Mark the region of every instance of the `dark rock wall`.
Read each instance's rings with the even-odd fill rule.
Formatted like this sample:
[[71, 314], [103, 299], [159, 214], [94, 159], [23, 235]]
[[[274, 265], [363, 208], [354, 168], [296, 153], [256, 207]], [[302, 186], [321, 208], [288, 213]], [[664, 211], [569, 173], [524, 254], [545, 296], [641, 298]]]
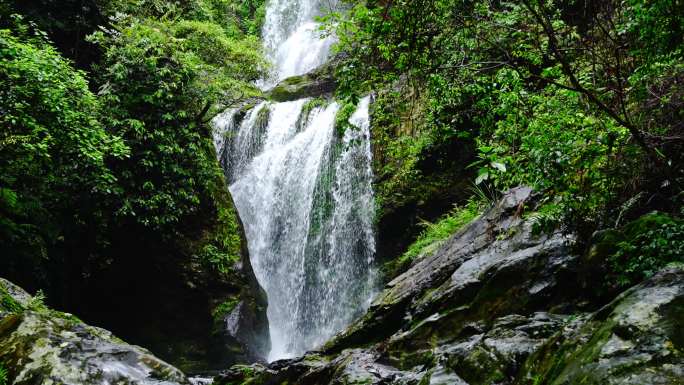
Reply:
[[239, 259], [223, 267], [206, 262], [199, 254], [202, 243], [186, 242], [165, 242], [159, 239], [139, 238], [133, 233], [125, 234], [126, 238], [114, 246], [112, 254], [117, 256], [111, 265], [99, 270], [85, 281], [84, 290], [78, 297], [78, 303], [68, 309], [88, 322], [107, 328], [129, 341], [145, 347], [185, 371], [198, 372], [220, 369], [235, 363], [262, 361], [270, 349], [266, 308], [266, 295], [259, 285], [252, 270], [241, 225], [238, 218], [239, 234], [242, 244]]

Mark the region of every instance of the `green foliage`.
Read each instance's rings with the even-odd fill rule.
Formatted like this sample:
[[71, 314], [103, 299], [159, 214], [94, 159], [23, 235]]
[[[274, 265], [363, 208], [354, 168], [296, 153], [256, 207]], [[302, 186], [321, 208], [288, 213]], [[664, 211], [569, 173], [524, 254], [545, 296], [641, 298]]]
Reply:
[[224, 10], [223, 14], [227, 15], [231, 15], [236, 19], [238, 24], [243, 32], [256, 36], [260, 35], [266, 12], [266, 0], [211, 0], [216, 8], [222, 7]]
[[684, 221], [664, 214], [655, 212], [644, 216], [626, 225], [617, 236], [613, 254], [608, 257], [608, 262], [613, 282], [621, 287], [630, 286], [650, 277], [670, 263], [684, 263]]
[[[474, 137], [479, 151], [474, 165], [476, 183], [501, 191], [519, 184], [530, 184], [549, 197], [557, 196], [556, 207], [562, 212], [567, 224], [589, 231], [606, 224], [623, 202], [644, 189], [674, 197], [682, 183], [682, 142], [677, 138], [682, 128], [683, 33], [680, 4], [675, 1], [575, 3], [556, 1], [491, 2], [487, 1], [464, 2], [455, 0], [419, 1], [387, 1], [350, 2], [349, 11], [328, 16], [328, 24], [339, 36], [338, 50], [347, 54], [337, 70], [340, 97], [351, 98], [375, 88], [400, 92], [404, 109], [421, 106], [408, 123], [396, 108], [375, 108], [373, 127], [393, 127], [382, 134], [384, 166], [401, 171], [382, 179], [398, 182], [389, 191], [402, 191], [397, 185], [424, 185], [419, 166], [439, 144]], [[385, 201], [392, 199], [380, 186], [377, 193]]]
[[213, 319], [216, 324], [222, 324], [224, 317], [234, 310], [240, 301], [239, 298], [231, 298], [226, 301], [216, 306], [212, 313]]
[[[229, 197], [220, 184], [214, 186], [212, 199], [218, 206], [218, 213], [214, 226], [201, 241], [202, 246], [195, 247], [200, 251], [200, 259], [204, 265], [224, 274], [230, 273], [236, 264], [241, 261], [243, 249], [242, 234], [237, 213], [232, 202], [228, 201]], [[223, 179], [218, 176], [214, 179], [216, 183], [223, 183]]]
[[485, 203], [472, 199], [462, 206], [457, 206], [434, 223], [423, 221], [422, 225], [424, 229], [414, 243], [411, 244], [403, 255], [397, 259], [390, 262], [385, 268], [392, 277], [408, 267], [411, 263], [417, 259], [423, 258], [432, 254], [450, 237], [478, 217], [482, 213]]
[[222, 26], [230, 36], [235, 36], [239, 34], [248, 34], [258, 36], [265, 16], [265, 0], [248, 0], [244, 1], [232, 0], [190, 0], [181, 2], [161, 0], [112, 0], [114, 10], [136, 17], [170, 20], [182, 19], [213, 23]]
[[12, 297], [2, 285], [0, 285], [0, 310], [5, 311], [12, 313], [18, 313], [24, 310], [24, 307]]
[[0, 363], [0, 385], [7, 385], [8, 379], [8, 375], [7, 371], [2, 363]]
[[544, 232], [548, 233], [560, 227], [562, 220], [563, 220], [564, 210], [563, 206], [559, 204], [559, 200], [558, 198], [553, 202], [547, 202], [538, 207], [536, 211], [528, 215], [528, 219], [532, 220], [533, 233], [539, 234]]
[[575, 92], [550, 86], [536, 93], [526, 93], [517, 73], [509, 70], [500, 70], [497, 74], [497, 84], [502, 84], [501, 89], [491, 91], [493, 112], [502, 117], [496, 123], [491, 133], [479, 139], [479, 161], [475, 163], [480, 166], [476, 183], [487, 182], [501, 191], [522, 184], [530, 185], [559, 199], [557, 206], [563, 207], [567, 213], [576, 213], [584, 217], [594, 217], [615, 198], [614, 192], [618, 191], [626, 175], [622, 175], [633, 159], [638, 159], [635, 148], [629, 145], [629, 133], [625, 129], [586, 110], [579, 95]]
[[[109, 7], [113, 1], [107, 0], [38, 0], [34, 1], [14, 0], [4, 0], [0, 6], [0, 28], [7, 28], [16, 32], [18, 27], [31, 29], [35, 33], [39, 32], [48, 36], [62, 55], [72, 60], [78, 68], [88, 69], [90, 65], [98, 60], [100, 51], [85, 41], [85, 36], [97, 29], [99, 25], [105, 25], [111, 10]], [[18, 15], [22, 15], [23, 22], [18, 25], [10, 20]]]
[[327, 99], [321, 98], [314, 98], [309, 100], [302, 106], [302, 110], [301, 115], [304, 116], [308, 116], [313, 109], [325, 107], [328, 103]]
[[[11, 2], [0, 5], [0, 28], [9, 27], [0, 31], [0, 125], [0, 248], [2, 272], [32, 289], [43, 287], [58, 301], [73, 302], [75, 298], [60, 298], [60, 294], [72, 291], [123, 256], [139, 251], [139, 242], [145, 242], [141, 250], [187, 257], [221, 273], [229, 274], [242, 255], [242, 242], [238, 218], [226, 188], [211, 139], [209, 120], [215, 113], [243, 98], [261, 94], [253, 84], [267, 70], [257, 38], [248, 30], [264, 1], [244, 2], [216, 0], [187, 1], [129, 0], [62, 2], [68, 18], [56, 20], [58, 1], [43, 0], [31, 3]], [[81, 56], [85, 45], [95, 54], [85, 61], [96, 64], [92, 74], [95, 85], [89, 87], [85, 72], [78, 71], [53, 48], [46, 37], [69, 36], [57, 43], [63, 54]], [[97, 17], [85, 12], [76, 35], [65, 25], [81, 7], [89, 7]], [[26, 16], [4, 17], [21, 10]], [[97, 29], [86, 41], [82, 37]], [[47, 34], [39, 30], [48, 26]], [[244, 18], [235, 17], [241, 11]]]
[[82, 321], [72, 314], [60, 312], [49, 308], [46, 304], [46, 297], [42, 290], [38, 290], [35, 295], [31, 296], [27, 303], [21, 304], [10, 295], [5, 287], [0, 283], [0, 311], [5, 311], [16, 314], [19, 314], [25, 311], [30, 311], [48, 315], [51, 317], [61, 318], [74, 323], [82, 323]]
[[[299, 133], [305, 129], [313, 111], [319, 108], [323, 108], [328, 105], [329, 101], [324, 98], [311, 98], [303, 105], [296, 124], [297, 130]], [[255, 124], [260, 127], [266, 127], [268, 123], [268, 119], [270, 112], [268, 108], [264, 108], [259, 111], [257, 119]]]
[[626, 11], [627, 15], [624, 25], [625, 30], [631, 35], [635, 42], [633, 50], [647, 60], [657, 59], [658, 55], [666, 55], [673, 51], [681, 49], [682, 39], [684, 32], [684, 21], [681, 16], [684, 12], [684, 4], [678, 1], [668, 0], [645, 1], [635, 0], [629, 0]]
[[[214, 71], [221, 71], [225, 77], [233, 77], [241, 81], [254, 81], [262, 76], [266, 63], [260, 54], [260, 42], [254, 37], [250, 36], [242, 38], [234, 35], [227, 34], [219, 24], [210, 23], [192, 20], [183, 20], [173, 26], [173, 36], [183, 40], [183, 50], [195, 53], [202, 61], [212, 66]], [[241, 84], [245, 89], [247, 84]], [[228, 92], [234, 92], [229, 89]]]
[[80, 243], [86, 245], [81, 238], [88, 231], [105, 227], [104, 204], [116, 195], [116, 178], [107, 165], [108, 161], [125, 158], [129, 150], [118, 137], [105, 132], [98, 118], [101, 110], [99, 102], [89, 90], [83, 73], [76, 70], [39, 36], [21, 39], [6, 30], [0, 30], [0, 124], [3, 128], [0, 138], [0, 250], [4, 271], [12, 271], [19, 266], [29, 266], [46, 257], [48, 249], [59, 245]]
[[347, 129], [355, 129], [350, 122], [350, 119], [356, 110], [356, 103], [351, 102], [347, 102], [342, 104], [340, 108], [337, 112], [335, 118], [335, 128], [337, 133], [339, 137], [342, 137]]
[[423, 222], [425, 229], [416, 241], [408, 249], [401, 258], [405, 260], [412, 260], [420, 256], [425, 256], [431, 254], [442, 242], [479, 216], [482, 210], [482, 205], [475, 201], [470, 201], [462, 207], [455, 207], [452, 211], [441, 218], [435, 223]]
[[45, 303], [46, 297], [42, 290], [39, 290], [36, 294], [31, 297], [30, 301], [26, 304], [25, 309], [26, 310], [37, 312], [48, 312], [49, 310]]
[[181, 19], [212, 23], [221, 27], [228, 36], [237, 38], [244, 35], [259, 36], [265, 15], [265, 0], [189, 0], [179, 1], [157, 0], [38, 0], [34, 1], [14, 0], [0, 2], [0, 28], [14, 29], [9, 16], [15, 14], [22, 14], [35, 31], [40, 31], [46, 34], [64, 56], [73, 60], [78, 68], [87, 69], [101, 60], [102, 50], [86, 41], [86, 37], [102, 27], [109, 27], [113, 19], [118, 21], [147, 18], [170, 21]]
[[443, 199], [448, 194], [455, 194], [461, 200], [464, 194], [458, 191], [468, 191], [470, 170], [464, 170], [473, 151], [473, 144], [467, 133], [460, 134], [454, 130], [446, 131], [428, 123], [426, 117], [426, 102], [418, 90], [402, 87], [401, 91], [397, 90], [386, 90], [379, 92], [371, 108], [373, 162], [378, 182], [375, 187], [376, 205], [380, 217], [407, 205], [429, 205], [435, 201]]
[[250, 83], [261, 74], [263, 60], [253, 48], [253, 39], [236, 41], [225, 35], [222, 29], [214, 25], [195, 21], [161, 22], [150, 20], [134, 20], [129, 25], [118, 25], [119, 31], [111, 34], [97, 33], [91, 39], [106, 48], [100, 72], [100, 96], [107, 110], [108, 126], [131, 147], [132, 157], [115, 165], [116, 173], [123, 190], [123, 203], [117, 215], [169, 236], [180, 230], [178, 224], [200, 221], [199, 215], [206, 210], [218, 212], [210, 198], [218, 177], [217, 166], [211, 147], [208, 122], [220, 105], [230, 105], [243, 97], [257, 95], [259, 91]]

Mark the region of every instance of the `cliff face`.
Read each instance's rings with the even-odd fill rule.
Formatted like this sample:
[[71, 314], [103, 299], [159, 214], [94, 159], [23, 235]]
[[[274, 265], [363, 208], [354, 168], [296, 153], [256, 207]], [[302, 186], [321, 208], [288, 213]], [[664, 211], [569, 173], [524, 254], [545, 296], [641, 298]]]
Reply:
[[[5, 280], [0, 281], [3, 296], [0, 311], [0, 362], [5, 365], [16, 384], [33, 383], [95, 384], [122, 381], [132, 384], [157, 383], [155, 379], [165, 380], [164, 384], [186, 384], [184, 374], [164, 360], [189, 373], [217, 370], [236, 363], [261, 362], [270, 349], [265, 295], [252, 271], [242, 227], [227, 190], [222, 190], [220, 200], [224, 217], [196, 238], [179, 240], [164, 248], [160, 242], [139, 240], [132, 236], [130, 244], [122, 244], [114, 263], [94, 271], [93, 275], [71, 285], [84, 288], [75, 298], [79, 299], [76, 314], [89, 322], [106, 327], [125, 340], [150, 350], [128, 345], [106, 330], [87, 325], [74, 316], [50, 310], [19, 287]], [[238, 240], [238, 259], [228, 259], [217, 249], [213, 255], [223, 260], [207, 261], [201, 251], [220, 239], [232, 236]]]
[[217, 377], [217, 384], [278, 384], [283, 383], [316, 384], [576, 384], [581, 380], [588, 384], [679, 383], [684, 369], [680, 328], [684, 297], [684, 270], [672, 268], [627, 291], [605, 305], [586, 289], [587, 260], [573, 249], [575, 237], [568, 233], [537, 234], [533, 229], [534, 219], [527, 214], [535, 210], [535, 195], [530, 189], [522, 187], [512, 190], [481, 216], [449, 239], [433, 255], [416, 261], [407, 271], [388, 283], [367, 314], [321, 349], [297, 359], [280, 361], [268, 365], [236, 366]]
[[[127, 341], [147, 348], [155, 354], [185, 371], [192, 372], [222, 369], [231, 364], [262, 361], [270, 349], [266, 308], [266, 296], [256, 279], [250, 263], [243, 228], [217, 163], [215, 189], [211, 194], [212, 204], [201, 208], [201, 222], [184, 223], [172, 238], [133, 225], [114, 228], [107, 234], [109, 244], [102, 255], [86, 255], [76, 249], [62, 259], [40, 259], [24, 271], [4, 271], [8, 278], [33, 292], [41, 288], [47, 296], [46, 302], [52, 306], [76, 314], [87, 322], [110, 330]], [[36, 269], [46, 274], [31, 274]], [[84, 233], [83, 241], [90, 239]], [[12, 259], [11, 255], [2, 258]]]

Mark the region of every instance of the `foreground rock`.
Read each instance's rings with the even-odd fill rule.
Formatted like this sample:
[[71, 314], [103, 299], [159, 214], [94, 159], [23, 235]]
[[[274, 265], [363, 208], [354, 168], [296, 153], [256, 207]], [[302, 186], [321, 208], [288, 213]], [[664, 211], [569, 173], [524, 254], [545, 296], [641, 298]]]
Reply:
[[542, 385], [546, 384], [563, 385], [579, 384], [594, 385], [631, 384], [651, 384], [674, 385], [684, 383], [684, 269], [672, 268], [661, 272], [651, 279], [627, 291], [596, 313], [578, 327], [565, 330], [557, 334], [542, 347], [527, 363], [525, 372], [521, 376], [519, 384]]
[[143, 348], [127, 344], [114, 336], [108, 331], [87, 325], [70, 315], [49, 310], [23, 290], [5, 280], [0, 280], [0, 290], [2, 297], [0, 308], [0, 360], [8, 371], [9, 383], [17, 385], [32, 384], [52, 385], [113, 384], [142, 385], [184, 385], [189, 383], [184, 374], [174, 367], [159, 359]]
[[[346, 349], [336, 354], [309, 353], [303, 358], [280, 361], [267, 366], [259, 365], [234, 367], [216, 378], [216, 384], [385, 384], [530, 385], [621, 384], [680, 385], [684, 376], [684, 341], [682, 330], [684, 319], [684, 270], [672, 268], [629, 290], [595, 313], [570, 316], [535, 313], [529, 316], [511, 315], [497, 319], [487, 331], [479, 324], [469, 325], [472, 331], [447, 343], [436, 344], [418, 359], [400, 362], [394, 360], [381, 343], [368, 347]], [[414, 352], [406, 351], [414, 358], [418, 357]]]
[[628, 384], [680, 384], [683, 377], [684, 270], [667, 270], [626, 292], [604, 307], [592, 301], [595, 296], [580, 289], [585, 260], [573, 252], [573, 236], [560, 233], [535, 234], [533, 220], [526, 214], [535, 208], [535, 196], [529, 188], [519, 188], [511, 191], [488, 211], [450, 239], [433, 255], [418, 261], [407, 271], [388, 284], [365, 316], [331, 341], [319, 352], [312, 352], [301, 358], [276, 362], [269, 365], [236, 366], [216, 377], [216, 384], [408, 384], [513, 385]]

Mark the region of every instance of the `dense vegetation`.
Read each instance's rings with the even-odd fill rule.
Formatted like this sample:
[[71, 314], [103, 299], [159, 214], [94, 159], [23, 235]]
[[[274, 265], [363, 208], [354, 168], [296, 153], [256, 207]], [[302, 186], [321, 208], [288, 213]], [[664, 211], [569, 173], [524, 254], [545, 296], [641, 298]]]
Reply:
[[38, 2], [3, 2], [0, 8], [0, 104], [2, 131], [0, 135], [0, 266], [3, 274], [32, 290], [45, 287], [52, 301], [70, 309], [78, 304], [82, 284], [100, 271], [137, 255], [179, 253], [196, 256], [209, 267], [224, 273], [240, 257], [241, 245], [237, 219], [214, 154], [208, 122], [219, 109], [259, 92], [252, 84], [267, 69], [256, 33], [263, 17], [263, 1], [248, 2], [201, 0], [186, 2], [144, 1], [44, 1]]
[[[541, 228], [554, 228], [561, 222], [565, 228], [580, 231], [586, 241], [596, 229], [619, 226], [655, 209], [676, 217], [682, 216], [684, 89], [681, 82], [684, 75], [684, 7], [679, 1], [538, 1], [504, 2], [447, 0], [431, 1], [399, 1], [352, 2], [347, 10], [329, 17], [329, 25], [341, 37], [337, 49], [347, 54], [337, 72], [340, 97], [352, 100], [371, 90], [378, 91], [374, 125], [375, 147], [380, 149], [378, 198], [381, 214], [407, 202], [436, 199], [435, 190], [453, 187], [454, 143], [461, 143], [461, 151], [472, 143], [476, 156], [459, 176], [471, 180], [491, 196], [516, 185], [528, 184], [543, 192], [545, 204], [536, 215]], [[665, 259], [677, 258], [660, 254]]]

